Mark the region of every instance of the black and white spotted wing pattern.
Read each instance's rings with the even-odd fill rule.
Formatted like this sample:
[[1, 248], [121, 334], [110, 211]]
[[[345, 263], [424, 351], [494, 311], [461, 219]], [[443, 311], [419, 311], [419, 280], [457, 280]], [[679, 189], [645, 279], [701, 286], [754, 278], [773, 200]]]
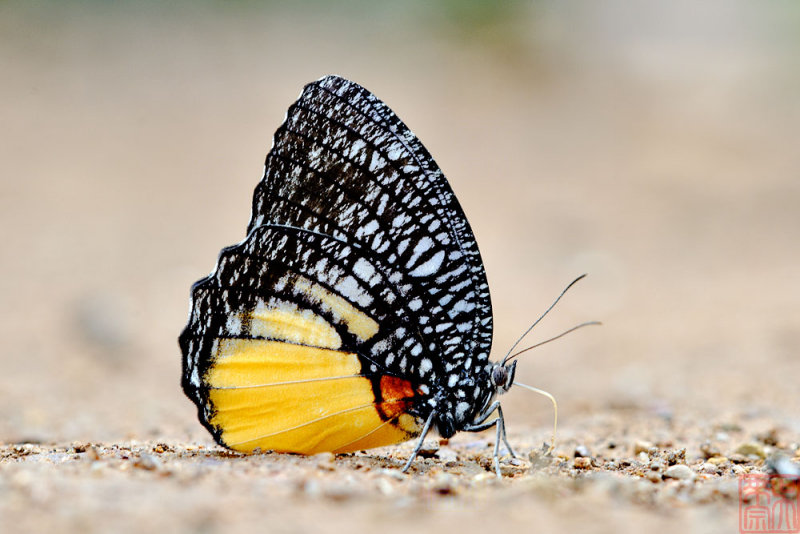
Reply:
[[[462, 376], [487, 365], [492, 339], [492, 314], [488, 284], [476, 242], [466, 218], [444, 175], [418, 139], [382, 101], [356, 83], [332, 76], [306, 86], [298, 101], [289, 108], [286, 120], [275, 134], [273, 147], [266, 160], [265, 177], [256, 189], [249, 231], [267, 222], [299, 227], [342, 238], [367, 250], [395, 280], [404, 273], [409, 280], [400, 290], [411, 297], [407, 305], [412, 314], [430, 313], [417, 327], [427, 350], [422, 355], [394, 358], [387, 368], [403, 376], [418, 376], [423, 383], [445, 382], [456, 392]], [[464, 398], [473, 398], [475, 385], [465, 383]], [[469, 410], [465, 400], [458, 411]]]
[[256, 191], [249, 231], [266, 222], [287, 224], [339, 237], [369, 250], [393, 272], [407, 273], [421, 290], [420, 300], [411, 301], [412, 311], [427, 307], [434, 320], [421, 328], [439, 362], [447, 362], [439, 376], [460, 368], [470, 368], [488, 360], [492, 337], [492, 316], [489, 289], [477, 245], [466, 218], [446, 179], [426, 149], [390, 109], [367, 90], [352, 82], [332, 76], [308, 85], [297, 102], [290, 107], [286, 120], [276, 134], [273, 147], [267, 158], [265, 176]]
[[[444, 437], [469, 428], [484, 413], [498, 388], [491, 380], [492, 311], [487, 281], [476, 241], [465, 216], [444, 175], [421, 143], [388, 107], [363, 87], [339, 77], [329, 76], [306, 86], [276, 134], [265, 164], [264, 178], [256, 188], [247, 238], [242, 244], [223, 250], [214, 273], [194, 286], [191, 318], [180, 340], [184, 355], [184, 390], [197, 402], [201, 419], [218, 438], [219, 428], [208, 422], [215, 412], [204, 381], [221, 339], [265, 337], [240, 318], [258, 309], [280, 306], [311, 310], [330, 324], [341, 341], [340, 349], [357, 354], [365, 377], [396, 376], [414, 385], [407, 410], [416, 420], [434, 425]], [[359, 322], [306, 293], [310, 284], [318, 290], [345, 300], [360, 314]], [[362, 331], [371, 320], [378, 326], [366, 335]]]

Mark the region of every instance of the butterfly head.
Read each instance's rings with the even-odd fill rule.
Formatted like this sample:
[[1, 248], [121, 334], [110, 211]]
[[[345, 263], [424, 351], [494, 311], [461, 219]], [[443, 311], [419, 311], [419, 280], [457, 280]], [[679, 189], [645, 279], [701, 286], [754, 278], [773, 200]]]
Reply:
[[506, 365], [502, 363], [495, 363], [491, 371], [490, 378], [491, 384], [495, 392], [499, 394], [507, 392], [514, 383], [514, 379], [517, 361], [518, 360], [514, 360]]

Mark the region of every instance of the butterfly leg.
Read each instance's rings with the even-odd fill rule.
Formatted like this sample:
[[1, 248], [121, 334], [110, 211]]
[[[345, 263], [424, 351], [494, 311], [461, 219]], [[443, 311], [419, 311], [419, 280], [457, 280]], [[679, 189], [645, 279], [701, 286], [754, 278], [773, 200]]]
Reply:
[[500, 401], [495, 401], [484, 411], [482, 415], [469, 424], [464, 427], [464, 431], [476, 432], [484, 430], [494, 426], [496, 420], [493, 420], [487, 423], [484, 423], [494, 412], [500, 408]]
[[408, 460], [402, 470], [403, 473], [406, 473], [415, 459], [423, 444], [423, 442], [431, 427], [435, 416], [437, 411], [433, 410], [429, 416], [422, 430], [418, 441]]
[[498, 426], [500, 430], [500, 435], [509, 453], [512, 458], [517, 458], [517, 457], [508, 440], [507, 437], [504, 418], [501, 407], [498, 406]]
[[[469, 425], [464, 428], [465, 431], [478, 432], [490, 428], [495, 425], [498, 425], [499, 430], [498, 443], [501, 438], [512, 458], [516, 458], [517, 457], [509, 443], [507, 438], [503, 414], [499, 401], [495, 401], [484, 413], [482, 416]], [[485, 422], [496, 409], [498, 413], [498, 417], [491, 421]]]
[[[499, 469], [499, 447], [502, 440], [513, 459], [517, 457], [509, 443], [507, 438], [503, 414], [499, 401], [495, 401], [484, 413], [484, 415], [478, 419], [472, 424], [464, 427], [464, 431], [478, 432], [496, 426], [496, 437], [493, 458], [493, 465], [498, 476], [502, 476]], [[499, 415], [490, 421], [485, 421], [496, 409]]]

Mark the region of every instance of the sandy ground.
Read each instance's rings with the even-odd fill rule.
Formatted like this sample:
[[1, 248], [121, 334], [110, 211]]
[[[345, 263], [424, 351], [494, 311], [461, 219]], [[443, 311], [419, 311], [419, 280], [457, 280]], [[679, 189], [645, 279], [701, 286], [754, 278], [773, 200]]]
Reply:
[[[353, 6], [338, 14], [248, 7], [127, 11], [89, 2], [78, 8], [8, 2], [0, 4], [0, 269], [0, 530], [96, 532], [266, 530], [270, 532], [504, 530], [736, 532], [738, 521], [738, 476], [764, 470], [764, 456], [778, 452], [796, 456], [800, 442], [797, 387], [800, 338], [800, 180], [797, 12], [755, 10], [754, 4], [731, 2], [680, 14], [680, 8], [588, 4], [574, 11], [549, 2], [506, 21], [510, 29], [458, 27], [383, 8], [356, 18]], [[559, 399], [560, 427], [554, 456], [540, 454], [550, 436], [551, 414], [548, 400], [514, 389], [503, 399], [511, 440], [521, 460], [504, 462], [502, 481], [487, 471], [493, 435], [459, 435], [446, 445], [433, 441], [410, 475], [397, 472], [411, 444], [339, 457], [237, 456], [214, 447], [179, 388], [180, 362], [176, 339], [186, 320], [189, 285], [212, 269], [219, 248], [243, 239], [252, 195], [272, 133], [304, 83], [334, 72], [362, 83], [384, 99], [418, 134], [450, 179], [478, 237], [493, 292], [496, 359], [576, 274], [589, 273], [530, 338], [537, 342], [583, 320], [603, 322], [522, 357], [519, 378], [550, 391]]]

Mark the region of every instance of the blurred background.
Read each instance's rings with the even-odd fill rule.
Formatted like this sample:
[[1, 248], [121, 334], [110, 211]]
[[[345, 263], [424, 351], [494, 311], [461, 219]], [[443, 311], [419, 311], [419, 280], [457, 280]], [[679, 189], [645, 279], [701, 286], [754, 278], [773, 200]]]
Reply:
[[[586, 319], [604, 322], [521, 357], [519, 379], [551, 391], [559, 399], [563, 429], [586, 415], [609, 412], [716, 420], [742, 419], [756, 413], [797, 432], [800, 325], [800, 8], [796, 2], [458, 1], [416, 2], [49, 2], [0, 1], [0, 362], [0, 442], [143, 439], [209, 440], [179, 388], [180, 356], [176, 339], [186, 321], [190, 285], [213, 268], [219, 249], [243, 239], [252, 197], [273, 132], [304, 84], [332, 72], [359, 82], [389, 104], [423, 141], [452, 183], [478, 238], [491, 285], [495, 315], [495, 358], [499, 358], [574, 276], [589, 273], [529, 338], [534, 343]], [[536, 429], [547, 440], [551, 414], [547, 400], [514, 389], [507, 397], [509, 429]]]

